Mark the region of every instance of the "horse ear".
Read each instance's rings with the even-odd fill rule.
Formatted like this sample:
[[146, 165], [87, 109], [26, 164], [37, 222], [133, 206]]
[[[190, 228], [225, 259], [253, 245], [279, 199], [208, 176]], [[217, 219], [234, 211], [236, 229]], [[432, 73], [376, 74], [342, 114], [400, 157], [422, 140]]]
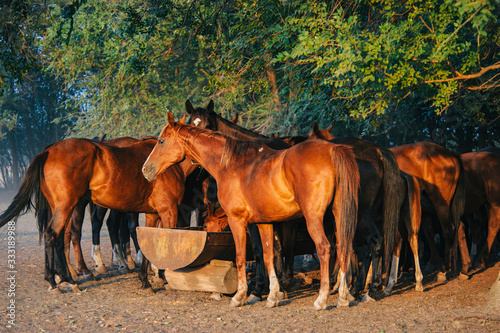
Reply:
[[175, 124], [174, 116], [169, 112], [167, 112], [168, 119], [169, 125], [173, 127]]
[[325, 131], [329, 132], [331, 132], [329, 131], [333, 128], [333, 124]]
[[313, 133], [317, 133], [320, 132], [319, 126], [317, 122], [316, 121], [313, 125]]
[[186, 100], [185, 104], [187, 113], [189, 114], [193, 114], [191, 113], [195, 110], [194, 109], [192, 105], [189, 100]]
[[210, 100], [210, 101], [207, 107], [207, 111], [208, 113], [213, 112], [214, 112], [214, 104], [213, 100]]
[[235, 116], [231, 121], [234, 125], [235, 124], [238, 122], [238, 118], [239, 116], [237, 113]]
[[101, 142], [105, 141], [106, 135], [108, 134], [105, 134], [101, 136], [101, 137], [97, 140]]
[[184, 116], [179, 120], [179, 123], [184, 124], [185, 124], [186, 114], [182, 115]]

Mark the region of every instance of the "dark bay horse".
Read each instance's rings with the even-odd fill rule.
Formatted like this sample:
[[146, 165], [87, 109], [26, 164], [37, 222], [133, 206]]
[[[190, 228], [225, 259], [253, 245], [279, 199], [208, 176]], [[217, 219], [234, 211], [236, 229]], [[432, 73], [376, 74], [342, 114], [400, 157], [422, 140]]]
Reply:
[[[452, 268], [452, 258], [457, 259], [458, 235], [461, 217], [464, 211], [465, 203], [465, 185], [463, 164], [459, 155], [439, 145], [428, 142], [419, 142], [417, 143], [404, 145], [390, 149], [396, 157], [400, 169], [404, 172], [415, 177], [418, 181], [420, 188], [432, 205], [439, 220], [444, 241], [444, 262], [438, 274], [438, 281], [446, 281], [446, 272]], [[464, 263], [464, 254], [462, 254], [462, 274], [466, 275], [469, 265]], [[432, 234], [428, 240], [429, 244], [434, 241]], [[425, 226], [426, 220], [422, 217], [422, 226]], [[425, 205], [422, 206], [424, 218], [424, 212]]]
[[[49, 290], [58, 290], [55, 274], [61, 276], [61, 282], [68, 282], [73, 291], [79, 289], [69, 273], [63, 247], [63, 229], [67, 227], [76, 204], [86, 196], [98, 205], [110, 209], [116, 209], [129, 212], [146, 212], [146, 226], [157, 226], [160, 219], [162, 227], [175, 227], [177, 220], [177, 206], [181, 200], [184, 192], [184, 184], [186, 177], [196, 166], [188, 160], [171, 168], [161, 175], [156, 182], [148, 182], [144, 178], [140, 169], [157, 140], [145, 140], [124, 148], [113, 147], [87, 139], [67, 139], [53, 144], [36, 156], [28, 168], [18, 193], [9, 207], [0, 217], [0, 227], [17, 217], [31, 206], [31, 196], [35, 195], [35, 207], [38, 219], [40, 236], [44, 233], [45, 247], [45, 278], [50, 284]], [[147, 260], [143, 260], [143, 266], [139, 275], [144, 287], [150, 286], [147, 276]]]
[[[403, 203], [405, 189], [396, 160], [392, 152], [373, 143], [365, 140], [354, 138], [335, 138], [326, 130], [321, 130], [315, 122], [309, 137], [326, 140], [332, 143], [346, 145], [352, 147], [360, 173], [360, 189], [358, 201], [358, 221], [356, 235], [360, 248], [366, 248], [367, 253], [359, 258], [364, 259], [356, 283], [356, 296], [365, 285], [365, 280], [371, 261], [372, 265], [372, 279], [369, 291], [364, 297], [364, 301], [369, 300], [375, 289], [380, 286], [383, 272], [387, 278], [390, 270], [399, 220], [399, 213]], [[384, 272], [380, 269], [382, 256], [384, 260]]]
[[341, 280], [339, 291], [338, 307], [348, 305], [348, 290], [345, 275], [350, 254], [356, 225], [357, 195], [359, 188], [359, 175], [354, 157], [349, 147], [316, 140], [308, 141], [285, 150], [277, 151], [256, 142], [235, 140], [213, 131], [175, 122], [172, 114], [168, 113], [168, 124], [162, 131], [155, 147], [143, 167], [143, 174], [148, 180], [153, 180], [168, 168], [187, 158], [195, 160], [216, 179], [218, 186], [218, 197], [221, 206], [228, 216], [229, 224], [235, 241], [238, 278], [238, 290], [231, 302], [232, 307], [244, 305], [248, 289], [245, 270], [246, 256], [246, 228], [249, 223], [257, 223], [264, 247], [264, 260], [270, 280], [270, 291], [266, 305], [271, 307], [276, 306], [279, 287], [273, 264], [273, 231], [271, 221], [285, 221], [302, 216], [306, 219], [309, 233], [316, 245], [317, 252], [321, 265], [321, 283], [319, 296], [314, 303], [314, 309], [325, 309], [329, 290], [329, 268], [330, 246], [323, 228], [323, 217], [330, 206], [335, 217], [337, 232], [337, 253], [341, 266]]
[[[491, 248], [500, 228], [500, 149], [488, 148], [480, 151], [461, 154], [464, 166], [466, 186], [466, 195], [465, 214], [472, 214], [476, 212], [486, 205], [488, 213], [487, 234], [486, 242], [479, 254], [479, 258], [480, 266], [484, 266], [485, 262], [488, 258]], [[470, 225], [470, 229], [480, 228], [480, 226], [474, 225]]]

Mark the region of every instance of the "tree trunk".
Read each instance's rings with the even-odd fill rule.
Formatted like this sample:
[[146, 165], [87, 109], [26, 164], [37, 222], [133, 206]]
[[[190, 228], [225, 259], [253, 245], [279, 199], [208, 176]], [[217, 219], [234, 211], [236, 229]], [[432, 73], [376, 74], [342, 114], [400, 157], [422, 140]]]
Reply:
[[281, 111], [281, 101], [279, 96], [279, 92], [275, 68], [271, 65], [266, 66], [266, 71], [271, 88], [271, 91], [274, 104], [275, 112], [277, 112]]
[[12, 162], [12, 169], [13, 185], [15, 190], [19, 189], [20, 184], [19, 165], [19, 160], [18, 153], [15, 142], [15, 136], [12, 131], [9, 131], [8, 136], [9, 140], [9, 144], [11, 152]]

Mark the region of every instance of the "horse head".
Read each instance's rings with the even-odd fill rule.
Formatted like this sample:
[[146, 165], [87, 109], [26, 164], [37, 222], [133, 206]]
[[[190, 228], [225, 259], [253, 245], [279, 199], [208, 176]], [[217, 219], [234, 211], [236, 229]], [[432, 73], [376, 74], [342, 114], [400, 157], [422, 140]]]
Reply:
[[211, 99], [206, 109], [202, 108], [197, 108], [195, 109], [189, 101], [190, 100], [186, 100], [186, 110], [190, 117], [187, 123], [202, 128], [209, 128], [213, 130], [217, 130], [217, 120], [216, 122], [217, 115], [214, 111], [214, 103]]
[[168, 124], [163, 129], [154, 148], [143, 165], [142, 172], [145, 178], [149, 181], [154, 181], [160, 173], [161, 173], [169, 167], [183, 160], [186, 154], [184, 148], [180, 143], [178, 139], [178, 132], [185, 121], [185, 115], [179, 122], [175, 122], [172, 114], [168, 111]]
[[316, 121], [313, 125], [313, 128], [309, 136], [310, 139], [314, 139], [331, 140], [335, 138], [336, 137], [330, 134], [330, 130], [332, 129], [333, 125], [328, 128], [329, 129], [324, 130], [320, 129], [318, 124]]

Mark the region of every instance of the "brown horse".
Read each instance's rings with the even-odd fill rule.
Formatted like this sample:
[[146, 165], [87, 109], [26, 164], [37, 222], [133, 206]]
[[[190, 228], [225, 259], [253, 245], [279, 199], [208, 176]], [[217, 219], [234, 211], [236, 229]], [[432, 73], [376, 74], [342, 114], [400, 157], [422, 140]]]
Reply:
[[[162, 227], [175, 227], [177, 220], [177, 206], [183, 197], [185, 177], [196, 167], [190, 161], [186, 161], [168, 170], [153, 183], [146, 181], [142, 175], [141, 168], [149, 153], [156, 144], [156, 140], [145, 140], [124, 148], [113, 147], [87, 139], [66, 139], [50, 146], [41, 153], [37, 155], [27, 170], [18, 193], [9, 207], [0, 217], [0, 227], [18, 216], [31, 205], [31, 195], [35, 194], [35, 206], [38, 217], [40, 236], [44, 233], [45, 245], [45, 278], [50, 284], [50, 290], [59, 290], [54, 275], [59, 274], [61, 282], [68, 282], [72, 290], [79, 290], [69, 272], [64, 253], [62, 231], [67, 227], [76, 204], [85, 196], [98, 205], [110, 209], [117, 209], [129, 212], [147, 212], [146, 226], [157, 226], [160, 218]], [[139, 275], [144, 287], [150, 286], [147, 276], [147, 260], [143, 260], [143, 266]]]
[[327, 140], [332, 143], [348, 145], [353, 148], [360, 176], [360, 189], [358, 201], [358, 221], [356, 233], [356, 238], [360, 249], [366, 248], [366, 254], [359, 257], [363, 260], [363, 264], [356, 280], [356, 294], [358, 294], [365, 285], [365, 281], [371, 261], [373, 274], [370, 289], [364, 296], [363, 301], [370, 300], [375, 291], [374, 289], [380, 286], [382, 278], [381, 259], [384, 258], [384, 274], [388, 277], [399, 220], [399, 212], [403, 204], [404, 194], [404, 184], [399, 174], [399, 169], [394, 155], [386, 149], [366, 140], [354, 138], [334, 138], [327, 129], [322, 131], [315, 122], [309, 137]]
[[335, 218], [338, 235], [337, 242], [338, 255], [341, 265], [341, 284], [339, 290], [338, 306], [348, 305], [348, 291], [345, 276], [349, 256], [352, 250], [352, 241], [356, 224], [357, 194], [359, 187], [359, 177], [354, 156], [348, 147], [317, 140], [308, 141], [285, 150], [276, 151], [256, 142], [243, 142], [232, 139], [215, 132], [193, 126], [175, 123], [173, 116], [169, 112], [168, 117], [169, 123], [162, 131], [158, 139], [158, 143], [144, 165], [143, 174], [148, 180], [153, 180], [169, 167], [187, 158], [194, 159], [216, 179], [218, 186], [218, 196], [221, 206], [228, 216], [229, 224], [235, 241], [238, 278], [238, 290], [232, 299], [231, 306], [240, 306], [244, 304], [248, 289], [245, 270], [246, 254], [246, 230], [248, 223], [257, 223], [264, 247], [264, 260], [270, 280], [270, 291], [266, 305], [272, 307], [277, 305], [278, 301], [279, 286], [274, 269], [272, 252], [273, 242], [273, 231], [271, 221], [285, 221], [302, 216], [306, 219], [309, 233], [316, 245], [317, 252], [321, 265], [321, 283], [319, 296], [314, 303], [314, 309], [325, 309], [329, 290], [329, 268], [330, 246], [323, 228], [323, 217], [330, 204]]
[[[92, 279], [93, 275], [86, 265], [83, 256], [81, 245], [81, 236], [83, 221], [85, 214], [85, 207], [90, 204], [91, 219], [92, 225], [92, 257], [96, 264], [95, 268], [98, 273], [106, 273], [108, 272], [101, 258], [100, 249], [100, 232], [107, 209], [95, 205], [84, 197], [75, 207], [71, 219], [70, 227], [65, 228], [65, 233], [64, 246], [67, 263], [73, 279], [77, 279], [78, 273], [82, 272], [85, 279]], [[117, 259], [122, 266], [126, 264], [117, 247], [119, 247], [118, 234], [122, 218], [126, 218], [121, 211], [110, 214], [107, 224], [113, 248], [113, 257]], [[122, 137], [104, 141], [105, 135], [100, 138], [94, 140], [115, 147], [125, 147], [136, 143], [141, 140], [130, 137]], [[76, 269], [71, 266], [69, 253], [70, 247], [70, 243], [72, 243], [75, 255], [76, 263]], [[128, 268], [132, 269], [130, 260]], [[134, 221], [139, 217], [135, 214]]]
[[[465, 186], [463, 164], [459, 155], [439, 145], [428, 142], [419, 142], [389, 149], [395, 154], [399, 166], [402, 171], [415, 177], [418, 181], [420, 188], [432, 204], [440, 223], [444, 241], [444, 261], [438, 276], [438, 281], [446, 281], [446, 272], [452, 267], [452, 257], [457, 259], [458, 234], [460, 219], [464, 211], [465, 201]], [[468, 264], [462, 264], [462, 274], [467, 274]], [[422, 219], [423, 227], [426, 220]], [[433, 237], [427, 241], [433, 242]], [[422, 210], [426, 206], [422, 205]]]
[[[255, 141], [265, 145], [273, 149], [287, 149], [291, 145], [279, 139], [265, 136], [251, 130], [236, 125], [237, 117], [230, 121], [223, 118], [214, 112], [214, 102], [211, 100], [206, 108], [193, 108], [188, 99], [186, 102], [186, 110], [190, 116], [189, 122], [198, 127], [205, 128], [218, 132], [234, 139], [246, 141]], [[294, 261], [293, 248], [294, 236], [296, 233], [297, 223], [287, 223], [273, 226], [275, 235], [274, 240], [274, 251], [275, 267], [280, 282], [280, 286], [285, 292], [293, 277], [293, 269]], [[254, 253], [256, 280], [249, 299], [251, 304], [261, 299], [262, 294], [266, 287], [266, 282], [265, 269], [263, 261], [263, 251], [262, 244], [257, 226], [253, 224], [249, 224], [248, 230], [252, 245], [253, 255]], [[305, 228], [305, 221], [303, 221], [304, 226]]]
[[[472, 152], [461, 155], [464, 165], [466, 185], [466, 197], [465, 214], [473, 214], [486, 205], [488, 212], [487, 237], [487, 241], [479, 255], [480, 266], [483, 266], [489, 255], [493, 243], [500, 228], [500, 180], [499, 176], [500, 164], [500, 149], [489, 148], [476, 152]], [[480, 227], [471, 225], [471, 229]]]

